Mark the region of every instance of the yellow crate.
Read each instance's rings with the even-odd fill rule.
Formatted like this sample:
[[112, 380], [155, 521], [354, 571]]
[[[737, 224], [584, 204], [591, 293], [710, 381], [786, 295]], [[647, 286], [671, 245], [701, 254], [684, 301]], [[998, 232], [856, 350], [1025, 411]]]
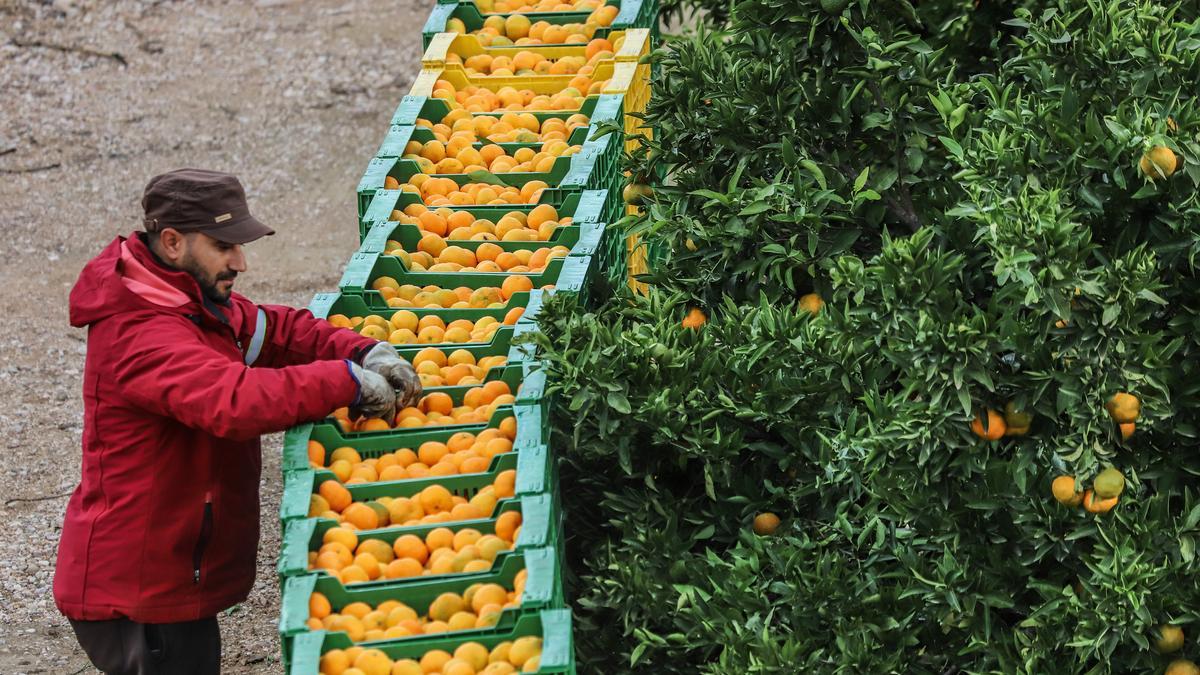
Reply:
[[[480, 55], [489, 55], [493, 56], [510, 55], [520, 51], [531, 51], [542, 55], [550, 59], [557, 59], [567, 56], [586, 56], [586, 45], [563, 46], [559, 45], [522, 45], [484, 46], [475, 34], [440, 33], [434, 37], [422, 58], [423, 67], [440, 67], [446, 64], [447, 57], [452, 54], [463, 60]], [[636, 62], [650, 51], [650, 29], [639, 28], [615, 31], [607, 37], [611, 42], [623, 36], [624, 41], [612, 60], [619, 62], [631, 61]]]

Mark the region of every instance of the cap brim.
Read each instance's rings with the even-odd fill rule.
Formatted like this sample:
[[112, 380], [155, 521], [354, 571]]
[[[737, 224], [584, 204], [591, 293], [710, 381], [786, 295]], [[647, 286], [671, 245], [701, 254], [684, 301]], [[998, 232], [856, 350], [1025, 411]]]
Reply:
[[215, 239], [224, 243], [238, 245], [252, 242], [264, 236], [273, 235], [275, 231], [262, 223], [248, 213], [246, 216], [217, 228], [206, 228], [201, 231]]

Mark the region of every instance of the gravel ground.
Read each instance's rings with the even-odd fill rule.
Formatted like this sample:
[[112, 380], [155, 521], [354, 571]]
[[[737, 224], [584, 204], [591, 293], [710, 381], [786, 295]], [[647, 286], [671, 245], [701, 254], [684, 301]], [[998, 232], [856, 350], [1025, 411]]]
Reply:
[[[8, 528], [0, 540], [0, 673], [92, 673], [51, 596], [53, 566], [66, 498], [79, 480], [81, 417], [80, 389], [87, 336], [67, 324], [67, 294], [83, 264], [115, 236], [140, 227], [140, 191], [152, 174], [189, 165], [231, 171], [242, 177], [254, 213], [279, 233], [248, 248], [250, 272], [238, 280], [238, 290], [257, 301], [304, 305], [315, 291], [335, 289], [341, 267], [357, 245], [354, 190], [363, 168], [384, 135], [389, 117], [419, 69], [420, 30], [433, 2], [345, 0], [260, 0], [187, 2], [115, 0], [0, 1], [0, 276], [7, 319], [0, 325], [0, 441], [10, 454], [0, 470], [0, 519]], [[273, 565], [278, 545], [279, 434], [266, 438], [258, 581], [248, 601], [222, 617], [225, 673], [264, 673], [281, 671], [275, 627], [279, 601]]]

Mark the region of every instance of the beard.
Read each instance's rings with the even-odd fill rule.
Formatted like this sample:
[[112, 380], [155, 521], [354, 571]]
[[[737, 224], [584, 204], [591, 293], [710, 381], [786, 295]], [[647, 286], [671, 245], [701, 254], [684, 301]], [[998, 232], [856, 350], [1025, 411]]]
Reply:
[[186, 256], [180, 261], [182, 269], [191, 275], [197, 283], [205, 297], [216, 303], [224, 305], [229, 301], [232, 291], [232, 286], [227, 290], [222, 290], [218, 287], [218, 283], [224, 281], [231, 281], [235, 279], [238, 273], [230, 270], [213, 275], [209, 275], [192, 257]]

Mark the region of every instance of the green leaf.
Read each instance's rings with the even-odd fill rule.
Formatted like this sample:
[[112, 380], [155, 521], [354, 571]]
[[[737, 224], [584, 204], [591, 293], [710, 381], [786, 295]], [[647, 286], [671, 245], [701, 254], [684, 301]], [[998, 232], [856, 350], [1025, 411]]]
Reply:
[[629, 414], [632, 410], [629, 402], [624, 393], [615, 391], [608, 393], [606, 399], [609, 406], [617, 412], [623, 414]]
[[489, 171], [480, 169], [472, 171], [467, 174], [472, 181], [477, 182], [500, 186], [508, 186], [505, 182], [497, 176]]

